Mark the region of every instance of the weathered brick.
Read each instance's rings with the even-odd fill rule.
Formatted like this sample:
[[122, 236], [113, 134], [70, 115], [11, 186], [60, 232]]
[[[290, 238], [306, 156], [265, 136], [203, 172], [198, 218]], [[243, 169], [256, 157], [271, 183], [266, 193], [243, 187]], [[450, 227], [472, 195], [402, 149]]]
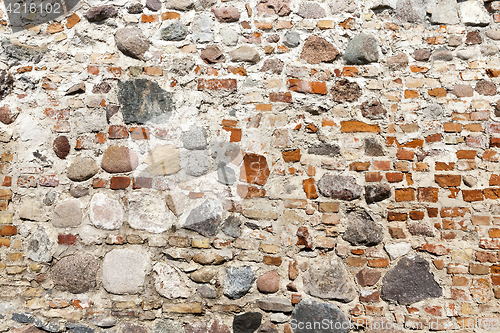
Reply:
[[461, 176], [459, 175], [435, 175], [434, 178], [436, 183], [441, 187], [455, 187], [460, 186], [461, 182]]
[[484, 200], [483, 194], [481, 190], [462, 190], [462, 192], [463, 200], [467, 202], [480, 201]]
[[198, 85], [197, 89], [200, 90], [237, 90], [237, 81], [234, 79], [199, 79], [198, 81]]
[[287, 82], [289, 90], [298, 92], [315, 94], [319, 94], [326, 95], [327, 91], [326, 83], [322, 82], [312, 81], [308, 81], [290, 78]]
[[396, 202], [408, 201], [412, 201], [415, 200], [415, 190], [412, 188], [401, 188], [395, 190], [395, 198]]
[[363, 132], [380, 132], [380, 128], [379, 125], [371, 125], [358, 121], [353, 120], [351, 121], [341, 121], [341, 131], [342, 133]]

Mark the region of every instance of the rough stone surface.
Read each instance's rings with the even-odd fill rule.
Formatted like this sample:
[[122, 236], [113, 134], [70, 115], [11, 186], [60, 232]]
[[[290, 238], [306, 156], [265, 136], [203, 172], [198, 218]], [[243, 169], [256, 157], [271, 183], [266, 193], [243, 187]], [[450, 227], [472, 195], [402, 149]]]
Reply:
[[280, 59], [266, 59], [263, 64], [262, 68], [261, 69], [262, 72], [270, 72], [276, 74], [281, 74], [282, 70], [283, 70], [284, 64]]
[[283, 42], [287, 47], [293, 48], [299, 46], [300, 42], [300, 35], [295, 31], [291, 31], [286, 33], [285, 34]]
[[408, 305], [430, 298], [440, 297], [442, 294], [442, 289], [435, 280], [433, 275], [430, 271], [428, 262], [424, 259], [416, 255], [401, 258], [394, 268], [390, 269], [383, 278], [383, 281], [381, 297], [388, 302], [392, 302], [403, 305]]
[[189, 175], [194, 177], [198, 177], [202, 176], [206, 174], [212, 170], [212, 162], [206, 150], [193, 150], [185, 152], [185, 150], [181, 155], [181, 161], [180, 165], [183, 170]]
[[59, 136], [54, 140], [53, 144], [53, 148], [56, 155], [58, 157], [62, 159], [65, 159], [69, 153], [71, 148], [70, 145], [68, 138], [65, 136]]
[[405, 255], [411, 250], [411, 244], [406, 242], [399, 242], [401, 243], [390, 244], [386, 244], [384, 247], [387, 253], [388, 253], [392, 260], [396, 259]]
[[240, 236], [241, 234], [241, 227], [242, 223], [241, 219], [236, 216], [232, 215], [229, 215], [231, 216], [227, 217], [222, 228], [222, 231], [228, 236], [236, 238]]
[[158, 262], [153, 266], [153, 270], [155, 279], [155, 287], [158, 293], [164, 297], [168, 299], [186, 298], [190, 296], [190, 289], [186, 285], [177, 269], [165, 263]]
[[27, 240], [27, 244], [25, 257], [39, 263], [48, 262], [52, 259], [51, 248], [52, 250], [52, 243], [48, 237], [44, 228], [39, 225], [37, 228], [30, 236]]
[[323, 38], [314, 35], [307, 38], [304, 44], [300, 58], [311, 64], [318, 64], [321, 62], [333, 62], [339, 53], [339, 52], [333, 45]]
[[367, 204], [371, 204], [385, 200], [390, 198], [391, 196], [391, 189], [389, 185], [387, 184], [380, 184], [378, 185], [369, 185], [365, 186], [365, 199], [367, 203]]
[[[325, 303], [318, 302], [312, 299], [302, 299], [295, 307], [292, 313], [291, 320], [297, 323], [308, 323], [321, 322], [325, 320], [329, 323], [331, 322], [340, 324], [338, 329], [333, 324], [333, 328], [330, 326], [314, 329], [314, 332], [323, 333], [347, 333], [350, 329], [350, 321], [346, 314], [341, 311], [335, 304]], [[298, 327], [294, 331], [294, 333], [306, 333], [312, 330], [305, 325], [302, 328]]]
[[133, 192], [128, 197], [129, 210], [128, 221], [129, 225], [134, 229], [140, 230], [144, 230], [151, 233], [161, 233], [171, 228], [175, 220], [174, 214], [167, 209], [166, 204], [155, 195], [149, 193]]
[[224, 56], [222, 51], [218, 46], [214, 45], [208, 45], [201, 53], [200, 55], [203, 60], [208, 64], [224, 62]]
[[356, 278], [361, 287], [371, 286], [375, 285], [381, 277], [381, 273], [377, 270], [366, 267], [362, 269], [356, 274]]
[[75, 227], [79, 226], [82, 222], [83, 216], [79, 201], [75, 199], [70, 199], [60, 203], [55, 207], [52, 218], [52, 223], [54, 227], [63, 228], [71, 227]]
[[207, 144], [206, 131], [203, 127], [199, 126], [193, 126], [187, 131], [182, 133], [181, 138], [183, 145], [185, 149], [194, 150], [203, 150], [207, 148]]
[[356, 296], [356, 292], [350, 281], [349, 276], [345, 267], [341, 260], [337, 256], [332, 256], [330, 259], [324, 258], [324, 259], [310, 264], [310, 266], [303, 276], [304, 286], [304, 291], [309, 295], [325, 299], [330, 299], [345, 302], [351, 302]]
[[359, 198], [363, 193], [363, 187], [356, 183], [355, 178], [348, 176], [341, 176], [329, 174], [324, 174], [318, 183], [318, 187], [320, 192], [323, 196], [341, 200], [353, 200]]
[[261, 324], [262, 318], [262, 314], [258, 312], [248, 312], [236, 315], [233, 319], [233, 333], [253, 333], [258, 329]]
[[180, 170], [180, 154], [178, 149], [173, 145], [159, 145], [154, 148], [150, 150], [144, 162], [147, 164], [147, 172], [151, 175], [168, 175], [176, 173]]
[[490, 96], [492, 96], [496, 95], [497, 91], [496, 85], [493, 82], [484, 80], [481, 80], [477, 82], [475, 87], [475, 91], [481, 95]]
[[368, 156], [384, 156], [384, 151], [382, 145], [374, 138], [366, 138], [364, 142], [365, 148], [365, 154]]
[[82, 253], [65, 257], [58, 261], [51, 269], [51, 277], [57, 289], [64, 291], [68, 291], [74, 294], [78, 294], [86, 292], [95, 287], [96, 281], [97, 271], [99, 267], [98, 261], [91, 255], [87, 253]]
[[102, 193], [96, 193], [92, 198], [90, 205], [90, 219], [93, 225], [98, 228], [109, 230], [119, 229], [123, 223], [123, 209], [118, 201], [110, 198], [106, 195]]
[[452, 53], [448, 50], [444, 48], [440, 48], [438, 49], [432, 53], [432, 58], [435, 60], [450, 61], [454, 58], [453, 57]]
[[255, 274], [250, 266], [243, 266], [241, 267], [226, 267], [226, 273], [224, 287], [224, 295], [231, 299], [238, 299], [244, 296], [250, 289], [252, 285], [255, 280]]
[[489, 25], [490, 21], [490, 17], [486, 10], [482, 1], [476, 0], [472, 0], [468, 1], [462, 2], [459, 5], [459, 12], [462, 23], [466, 25], [477, 26], [485, 26]]
[[345, 79], [337, 80], [331, 90], [333, 101], [340, 103], [350, 102], [358, 100], [362, 94], [361, 90], [359, 86], [356, 82]]
[[275, 271], [270, 271], [260, 276], [257, 280], [257, 286], [258, 290], [262, 293], [274, 293], [278, 291], [279, 289], [279, 285], [280, 279], [279, 274]]
[[104, 152], [101, 163], [102, 168], [109, 173], [124, 173], [132, 171], [136, 169], [138, 165], [138, 157], [136, 153], [130, 149], [124, 146], [112, 145]]
[[423, 0], [398, 0], [396, 4], [395, 11], [396, 17], [403, 21], [410, 22], [422, 22], [424, 19], [426, 14], [425, 1]]
[[281, 296], [271, 296], [269, 297], [261, 298], [257, 300], [256, 304], [261, 310], [275, 312], [292, 312], [293, 308], [290, 300], [285, 297]]
[[116, 31], [115, 36], [115, 42], [118, 49], [124, 54], [128, 56], [142, 60], [144, 60], [144, 53], [149, 50], [150, 43], [146, 36], [142, 32], [139, 28], [133, 27], [128, 28], [123, 28]]
[[147, 0], [146, 3], [146, 7], [152, 11], [158, 11], [160, 10], [162, 5], [160, 0]]
[[379, 244], [383, 240], [384, 232], [383, 226], [375, 222], [371, 216], [364, 209], [350, 213], [348, 216], [349, 223], [347, 229], [343, 235], [342, 238], [350, 243], [351, 245], [358, 246], [362, 245], [367, 246], [373, 246]]
[[364, 33], [360, 33], [350, 40], [346, 47], [344, 55], [344, 59], [347, 64], [360, 65], [366, 64], [378, 61], [379, 54], [378, 44], [374, 37], [370, 35]]
[[143, 124], [147, 122], [160, 123], [166, 122], [170, 117], [175, 108], [172, 97], [172, 93], [164, 90], [155, 82], [144, 79], [135, 79], [137, 80], [121, 81], [118, 82], [118, 100], [121, 105], [121, 109], [125, 123], [129, 124], [134, 123]]
[[104, 6], [99, 6], [90, 8], [86, 13], [85, 16], [86, 16], [88, 21], [91, 22], [97, 22], [102, 21], [109, 18], [114, 17], [117, 15], [117, 11], [114, 6], [110, 5], [102, 5]]
[[332, 144], [323, 143], [323, 144], [314, 145], [309, 148], [308, 150], [308, 154], [321, 155], [326, 156], [335, 157], [340, 155], [340, 148], [338, 145]]
[[175, 21], [170, 24], [161, 30], [161, 38], [166, 41], [181, 41], [185, 39], [187, 35], [188, 31], [185, 25], [178, 21]]
[[6, 96], [10, 94], [13, 88], [14, 84], [14, 79], [12, 75], [7, 71], [1, 68], [0, 73], [0, 101], [4, 99]]
[[71, 180], [81, 182], [89, 179], [96, 175], [99, 170], [98, 166], [94, 159], [87, 157], [77, 156], [72, 162], [69, 166], [67, 170], [67, 177]]
[[387, 112], [380, 101], [378, 100], [373, 100], [371, 101], [363, 102], [361, 105], [361, 112], [364, 117], [371, 119], [384, 119], [386, 115]]
[[223, 165], [222, 165], [217, 168], [218, 181], [223, 184], [228, 185], [232, 185], [234, 184], [236, 180], [236, 176], [235, 171], [231, 168], [227, 166]]
[[238, 62], [239, 61], [254, 63], [258, 62], [260, 60], [260, 56], [258, 51], [254, 48], [250, 46], [246, 45], [244, 45], [230, 52], [231, 57], [232, 61]]
[[435, 24], [439, 24], [450, 25], [458, 24], [460, 21], [458, 14], [458, 8], [456, 0], [439, 0], [437, 4], [433, 11], [430, 19], [431, 23]]
[[145, 254], [128, 249], [114, 249], [105, 255], [102, 265], [102, 279], [103, 287], [109, 292], [115, 294], [132, 294], [140, 292], [143, 287], [146, 274], [146, 270], [149, 264], [149, 259]]
[[226, 22], [226, 23], [239, 21], [240, 17], [240, 13], [236, 7], [232, 6], [227, 6], [218, 8], [213, 7], [211, 10], [214, 14], [217, 19], [221, 22]]
[[415, 49], [413, 56], [415, 60], [420, 61], [428, 61], [430, 58], [431, 54], [429, 50], [425, 49], [417, 49], [416, 51]]
[[317, 19], [325, 17], [326, 15], [325, 9], [318, 3], [309, 1], [310, 2], [305, 3], [301, 3], [301, 4], [296, 14], [303, 18], [308, 19]]
[[207, 199], [200, 205], [192, 210], [189, 214], [182, 228], [195, 231], [206, 237], [215, 235], [218, 231], [222, 220], [222, 205], [218, 200], [214, 199]]

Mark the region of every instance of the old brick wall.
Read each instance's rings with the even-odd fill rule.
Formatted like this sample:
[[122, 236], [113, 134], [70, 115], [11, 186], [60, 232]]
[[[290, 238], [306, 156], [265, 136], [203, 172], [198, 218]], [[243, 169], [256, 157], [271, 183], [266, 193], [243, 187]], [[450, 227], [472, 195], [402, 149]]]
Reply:
[[[496, 332], [500, 329], [500, 204], [500, 106], [496, 85], [499, 81], [500, 2], [484, 0], [341, 0], [319, 1], [281, 0], [221, 1], [211, 0], [81, 1], [75, 10], [55, 21], [13, 33], [2, 6], [0, 77], [0, 330], [18, 332], [186, 332], [347, 332], [351, 322], [358, 331], [375, 332], [439, 331]], [[307, 325], [325, 319], [332, 326], [309, 329]]]

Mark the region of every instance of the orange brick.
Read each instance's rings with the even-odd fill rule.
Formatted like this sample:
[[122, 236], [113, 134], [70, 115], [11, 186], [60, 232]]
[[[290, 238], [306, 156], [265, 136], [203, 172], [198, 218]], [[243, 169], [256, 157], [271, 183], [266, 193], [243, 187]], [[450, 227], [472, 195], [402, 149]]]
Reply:
[[483, 194], [481, 190], [462, 190], [462, 192], [463, 200], [467, 202], [480, 201], [484, 200]]
[[410, 219], [415, 220], [421, 220], [425, 217], [425, 213], [422, 211], [411, 211], [409, 215], [410, 215]]
[[365, 181], [368, 182], [380, 182], [382, 179], [383, 178], [380, 172], [367, 172], [365, 175]]
[[438, 133], [437, 134], [433, 134], [425, 137], [425, 142], [429, 143], [430, 142], [440, 142], [442, 139], [442, 135]]
[[272, 104], [256, 104], [255, 107], [256, 111], [272, 111]]
[[147, 23], [158, 22], [158, 15], [149, 15], [143, 14], [142, 13], [141, 20], [143, 23]]
[[349, 169], [352, 171], [366, 171], [368, 170], [370, 166], [370, 162], [354, 162], [350, 164]]
[[135, 140], [139, 140], [143, 139], [148, 140], [150, 137], [150, 133], [148, 128], [140, 127], [132, 127], [130, 130], [130, 134], [131, 138]]
[[487, 199], [490, 199], [495, 200], [500, 199], [500, 188], [488, 188], [483, 190], [484, 197]]
[[368, 262], [368, 266], [375, 268], [383, 268], [388, 266], [389, 264], [389, 260], [387, 259], [370, 259]]
[[454, 170], [455, 164], [454, 162], [447, 163], [443, 162], [436, 162], [435, 166], [435, 170], [438, 171], [450, 171]]
[[458, 150], [456, 153], [457, 158], [460, 159], [474, 159], [477, 153], [477, 151], [473, 150]]
[[161, 16], [162, 20], [180, 19], [181, 17], [179, 13], [175, 12], [164, 12], [166, 13], [162, 13]]
[[396, 182], [400, 182], [403, 180], [404, 176], [404, 174], [402, 173], [396, 173], [390, 172], [392, 173], [386, 173], [386, 178], [388, 182], [392, 183]]
[[413, 151], [405, 149], [400, 149], [402, 148], [398, 149], [397, 155], [396, 155], [398, 159], [403, 160], [413, 160], [414, 156], [415, 155]]
[[395, 192], [395, 198], [396, 202], [407, 201], [411, 201], [415, 200], [415, 192], [413, 188], [402, 188], [400, 189], [396, 189]]
[[151, 67], [148, 66], [144, 67], [144, 72], [146, 75], [159, 76], [163, 75], [163, 71], [162, 70], [160, 67]]
[[435, 182], [441, 187], [455, 187], [460, 186], [461, 182], [461, 176], [459, 175], [435, 175], [434, 178], [435, 178]]
[[408, 217], [407, 213], [406, 213], [388, 212], [387, 219], [387, 220], [391, 222], [394, 221], [406, 221]]
[[413, 65], [411, 65], [410, 68], [411, 72], [416, 73], [424, 73], [428, 71], [429, 69], [426, 67], [419, 66]]
[[16, 235], [17, 233], [17, 227], [12, 225], [4, 225], [0, 227], [0, 235], [3, 236], [9, 236]]
[[75, 25], [81, 21], [80, 17], [75, 13], [68, 18], [66, 22], [66, 27], [69, 29], [75, 26]]
[[357, 67], [349, 66], [345, 66], [347, 67], [343, 67], [341, 74], [341, 76], [349, 77], [353, 77], [358, 75], [359, 73], [359, 71]]
[[417, 91], [413, 90], [405, 90], [404, 93], [404, 98], [407, 99], [412, 99], [417, 98], [419, 97], [419, 93]]
[[288, 86], [289, 90], [298, 92], [316, 94], [320, 94], [325, 95], [327, 94], [327, 90], [326, 83], [322, 82], [312, 81], [308, 81], [296, 79], [290, 79], [292, 78], [288, 79]]
[[446, 97], [447, 93], [445, 89], [441, 88], [434, 88], [436, 89], [432, 89], [428, 90], [428, 94], [433, 97]]
[[462, 124], [454, 123], [445, 123], [443, 127], [444, 131], [447, 132], [452, 132], [450, 133], [457, 132], [461, 132], [462, 130]]
[[418, 193], [417, 198], [418, 196], [418, 201], [429, 202], [437, 202], [438, 200], [438, 188], [426, 187], [419, 187], [418, 189]]
[[292, 96], [290, 92], [270, 92], [269, 94], [269, 98], [271, 102], [275, 102], [292, 103]]
[[374, 169], [377, 170], [390, 170], [391, 162], [389, 161], [373, 161]]
[[358, 121], [352, 120], [354, 121], [341, 121], [341, 131], [342, 133], [363, 132], [380, 132], [380, 128], [379, 125], [371, 125]]
[[301, 155], [300, 149], [293, 149], [295, 150], [291, 150], [283, 151], [282, 154], [283, 160], [286, 162], [298, 162], [300, 161]]
[[314, 183], [314, 178], [311, 178], [303, 180], [303, 188], [306, 194], [306, 197], [309, 199], [314, 199], [318, 198], [318, 195], [316, 187]]

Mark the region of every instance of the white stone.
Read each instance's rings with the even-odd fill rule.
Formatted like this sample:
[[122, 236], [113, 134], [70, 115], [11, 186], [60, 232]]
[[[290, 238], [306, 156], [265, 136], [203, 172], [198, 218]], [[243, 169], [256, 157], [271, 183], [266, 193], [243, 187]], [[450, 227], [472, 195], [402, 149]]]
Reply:
[[457, 7], [457, 0], [440, 0], [436, 6], [432, 11], [431, 22], [435, 24], [445, 24], [447, 25], [458, 24], [459, 22]]
[[115, 294], [133, 294], [142, 291], [146, 274], [146, 271], [149, 264], [149, 258], [143, 253], [127, 249], [115, 249], [106, 254], [103, 263], [103, 274], [102, 279], [103, 287], [109, 292]]
[[475, 0], [471, 0], [460, 3], [460, 15], [462, 23], [467, 25], [482, 26], [487, 26], [490, 22], [490, 16], [486, 10], [484, 6], [483, 1]]
[[184, 280], [178, 270], [168, 264], [159, 262], [154, 265], [153, 270], [155, 274], [155, 287], [158, 293], [163, 296], [169, 299], [184, 298], [188, 298], [190, 295], [190, 289], [186, 285]]
[[166, 231], [173, 225], [176, 220], [175, 216], [166, 206], [166, 204], [162, 197], [147, 193], [134, 192], [129, 195], [129, 211], [128, 222], [131, 227], [135, 229], [143, 230], [154, 233], [160, 233]]
[[105, 194], [101, 193], [96, 193], [93, 197], [90, 204], [90, 219], [93, 225], [98, 228], [109, 230], [119, 229], [123, 223], [123, 209], [119, 202], [106, 196]]
[[399, 242], [401, 243], [389, 244], [385, 245], [385, 249], [389, 255], [392, 260], [403, 256], [407, 254], [411, 249], [412, 248], [410, 243], [404, 242]]

